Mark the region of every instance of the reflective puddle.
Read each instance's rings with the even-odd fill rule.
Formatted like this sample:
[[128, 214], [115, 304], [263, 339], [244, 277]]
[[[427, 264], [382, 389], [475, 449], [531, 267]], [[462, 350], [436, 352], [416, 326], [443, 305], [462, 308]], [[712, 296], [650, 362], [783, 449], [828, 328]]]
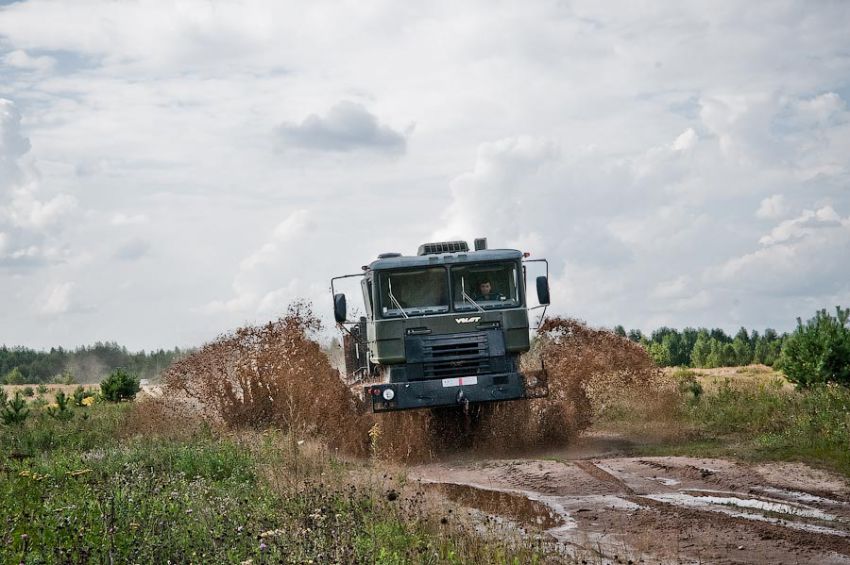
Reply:
[[427, 488], [439, 492], [454, 502], [464, 506], [477, 509], [488, 514], [502, 516], [524, 525], [547, 530], [564, 526], [566, 521], [546, 504], [537, 500], [533, 500], [522, 494], [504, 491], [483, 489], [468, 485], [448, 483], [426, 483]]

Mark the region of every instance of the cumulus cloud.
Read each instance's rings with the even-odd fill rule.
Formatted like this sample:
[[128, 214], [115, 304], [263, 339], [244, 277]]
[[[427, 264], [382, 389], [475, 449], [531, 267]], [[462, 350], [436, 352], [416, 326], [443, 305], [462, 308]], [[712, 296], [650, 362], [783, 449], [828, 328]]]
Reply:
[[[849, 219], [841, 216], [835, 206], [850, 207], [848, 195], [828, 196], [836, 202], [801, 211], [796, 217], [785, 220], [798, 200], [830, 194], [829, 185], [847, 180], [846, 171], [821, 172], [816, 183], [800, 183], [801, 163], [813, 163], [807, 142], [829, 130], [835, 142], [846, 143], [848, 133], [838, 121], [811, 124], [821, 133], [771, 131], [771, 124], [787, 121], [789, 109], [799, 107], [801, 100], [713, 95], [704, 101], [697, 121], [668, 143], [613, 157], [593, 148], [569, 154], [554, 140], [524, 136], [480, 145], [472, 170], [452, 180], [452, 199], [446, 218], [447, 228], [436, 235], [472, 237], [486, 235], [501, 245], [522, 247], [533, 242], [535, 254], [547, 254], [553, 266], [553, 293], [566, 311], [614, 324], [636, 303], [644, 314], [640, 325], [673, 324], [686, 311], [696, 319], [726, 321], [748, 315], [737, 305], [755, 302], [753, 294], [766, 287], [773, 294], [804, 296], [823, 301], [850, 291], [850, 267], [836, 258], [850, 256]], [[733, 207], [736, 201], [758, 202], [757, 218], [779, 222], [764, 235], [747, 221], [753, 212]], [[783, 156], [768, 167], [763, 166], [768, 154]], [[747, 129], [756, 123], [764, 126], [757, 135]], [[833, 157], [827, 152], [818, 158], [827, 161]], [[827, 101], [840, 108], [831, 95]]]
[[842, 223], [841, 219], [832, 207], [828, 206], [815, 210], [804, 210], [799, 217], [784, 221], [772, 229], [770, 233], [760, 238], [758, 243], [768, 246], [796, 239], [800, 239], [812, 234], [814, 230], [833, 227]]
[[61, 243], [51, 236], [61, 229], [61, 222], [77, 205], [76, 199], [66, 194], [57, 194], [51, 197], [45, 197], [40, 194], [37, 170], [23, 164], [23, 159], [30, 149], [30, 142], [22, 133], [21, 116], [13, 102], [0, 98], [0, 231], [3, 235], [0, 247], [0, 265], [13, 266], [26, 266], [39, 264], [57, 258], [61, 253]]
[[205, 305], [203, 310], [208, 313], [233, 312], [247, 314], [255, 314], [259, 312], [281, 312], [290, 301], [297, 297], [300, 284], [298, 273], [303, 264], [296, 259], [305, 248], [298, 244], [312, 226], [312, 219], [308, 210], [300, 209], [292, 212], [274, 228], [269, 239], [242, 260], [232, 285], [233, 295], [230, 299], [214, 300]]
[[781, 194], [776, 194], [762, 200], [760, 205], [756, 213], [756, 217], [764, 219], [777, 219], [783, 217], [788, 212], [788, 208], [785, 196]]
[[325, 116], [311, 114], [299, 124], [285, 123], [278, 127], [277, 132], [284, 145], [308, 150], [334, 152], [347, 152], [362, 149], [388, 153], [403, 153], [406, 148], [406, 137], [388, 126], [379, 123], [378, 118], [361, 105], [350, 101], [342, 101], [331, 108]]
[[52, 70], [56, 64], [56, 60], [48, 56], [30, 56], [26, 51], [20, 50], [14, 50], [3, 56], [2, 60], [5, 64], [15, 68], [26, 70], [45, 72]]
[[729, 260], [712, 273], [721, 281], [744, 288], [781, 295], [818, 296], [834, 296], [846, 293], [850, 279], [850, 262], [843, 259], [850, 256], [850, 216], [841, 218], [832, 207], [827, 206], [816, 210], [805, 210], [797, 217], [780, 223], [760, 239], [761, 248]]

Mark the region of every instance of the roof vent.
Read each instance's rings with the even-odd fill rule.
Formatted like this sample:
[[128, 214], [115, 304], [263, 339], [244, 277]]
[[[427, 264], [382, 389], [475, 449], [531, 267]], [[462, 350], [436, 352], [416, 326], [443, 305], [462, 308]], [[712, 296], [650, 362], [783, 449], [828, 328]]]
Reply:
[[381, 253], [378, 255], [378, 259], [385, 259], [399, 257], [401, 256], [401, 253], [393, 252], [387, 252], [385, 253]]
[[450, 242], [441, 242], [427, 243], [419, 246], [417, 254], [420, 256], [445, 253], [469, 252], [468, 243], [464, 241], [452, 241]]
[[487, 238], [476, 238], [474, 241], [474, 247], [475, 251], [487, 250]]

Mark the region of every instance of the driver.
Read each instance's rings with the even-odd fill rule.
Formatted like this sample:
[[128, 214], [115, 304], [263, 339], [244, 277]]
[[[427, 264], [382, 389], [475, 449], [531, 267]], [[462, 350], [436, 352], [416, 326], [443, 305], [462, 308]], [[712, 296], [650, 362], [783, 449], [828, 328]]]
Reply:
[[478, 294], [475, 298], [476, 301], [496, 301], [503, 300], [503, 298], [499, 293], [494, 291], [492, 284], [489, 280], [484, 280], [479, 283]]

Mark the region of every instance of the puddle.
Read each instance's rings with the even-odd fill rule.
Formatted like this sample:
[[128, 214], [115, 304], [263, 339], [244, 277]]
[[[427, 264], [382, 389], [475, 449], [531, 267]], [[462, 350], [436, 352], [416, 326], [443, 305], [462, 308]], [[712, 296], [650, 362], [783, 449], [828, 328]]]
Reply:
[[662, 484], [665, 486], [678, 486], [682, 482], [676, 479], [660, 477], [654, 477], [651, 479]]
[[[677, 501], [683, 505], [690, 506], [720, 505], [750, 509], [779, 514], [783, 514], [796, 517], [809, 518], [826, 521], [836, 521], [836, 516], [824, 512], [815, 508], [795, 504], [788, 502], [766, 500], [754, 498], [742, 498], [735, 496], [730, 496], [723, 491], [716, 494], [727, 494], [727, 496], [718, 496], [714, 494], [702, 495], [679, 493], [667, 493], [647, 496], [657, 500], [664, 498], [666, 502]], [[694, 492], [712, 492], [701, 489]], [[693, 492], [695, 489], [685, 489]]]
[[693, 496], [681, 493], [665, 493], [661, 494], [643, 495], [647, 498], [674, 505], [690, 507], [716, 512], [736, 518], [765, 522], [793, 529], [815, 533], [843, 537], [848, 537], [848, 532], [824, 526], [795, 521], [791, 519], [774, 517], [756, 513], [736, 510], [735, 508], [759, 510], [781, 514], [791, 517], [809, 518], [827, 521], [834, 521], [836, 517], [812, 508], [800, 508], [785, 504], [781, 504], [752, 499], [743, 499], [735, 497], [701, 496]]
[[506, 491], [484, 489], [468, 485], [448, 483], [426, 483], [428, 488], [441, 493], [451, 500], [461, 505], [477, 509], [492, 515], [507, 517], [518, 523], [546, 530], [563, 527], [567, 524], [563, 517], [559, 515], [548, 505], [538, 500], [533, 500], [522, 494]]
[[776, 496], [789, 497], [801, 502], [814, 503], [818, 503], [839, 506], [845, 506], [847, 504], [836, 500], [814, 495], [812, 494], [794, 490], [788, 490], [765, 486], [754, 487], [761, 491]]

